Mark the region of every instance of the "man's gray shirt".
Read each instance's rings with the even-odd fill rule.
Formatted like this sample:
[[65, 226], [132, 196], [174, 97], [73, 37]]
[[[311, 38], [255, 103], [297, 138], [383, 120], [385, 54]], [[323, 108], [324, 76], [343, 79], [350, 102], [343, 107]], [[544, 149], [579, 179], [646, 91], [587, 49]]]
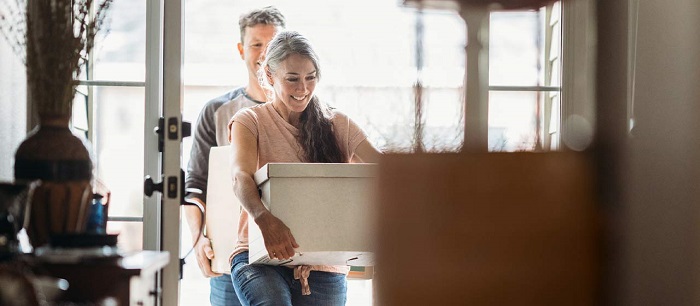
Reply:
[[245, 87], [240, 87], [219, 97], [211, 100], [206, 103], [199, 115], [193, 136], [193, 140], [185, 183], [187, 198], [195, 197], [205, 202], [208, 177], [208, 168], [210, 148], [214, 146], [228, 145], [228, 131], [227, 126], [230, 119], [240, 109], [260, 104], [264, 102], [254, 100], [247, 95], [245, 91]]

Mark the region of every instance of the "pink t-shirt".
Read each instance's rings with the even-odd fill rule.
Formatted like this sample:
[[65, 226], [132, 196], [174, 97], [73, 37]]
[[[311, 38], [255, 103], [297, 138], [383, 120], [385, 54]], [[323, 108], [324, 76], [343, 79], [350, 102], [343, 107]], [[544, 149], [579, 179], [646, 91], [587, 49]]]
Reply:
[[[234, 122], [242, 123], [257, 139], [258, 147], [258, 159], [257, 170], [268, 163], [295, 162], [308, 162], [304, 157], [304, 152], [297, 139], [300, 130], [291, 125], [276, 112], [271, 103], [267, 103], [240, 110], [234, 115], [228, 123], [229, 133]], [[333, 130], [339, 145], [340, 150], [346, 154], [347, 160], [351, 160], [358, 145], [367, 138], [361, 128], [347, 116], [337, 111], [332, 111], [332, 118]], [[240, 216], [237, 245], [232, 256], [241, 252], [248, 250], [248, 213], [243, 209]], [[349, 267], [344, 266], [311, 266], [313, 270], [341, 273], [348, 273]]]

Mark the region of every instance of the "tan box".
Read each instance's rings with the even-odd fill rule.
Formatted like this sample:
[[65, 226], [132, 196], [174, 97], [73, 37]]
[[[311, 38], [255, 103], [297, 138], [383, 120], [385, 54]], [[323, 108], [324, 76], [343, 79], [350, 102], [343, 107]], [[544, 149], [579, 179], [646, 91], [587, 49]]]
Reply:
[[231, 175], [230, 158], [230, 146], [211, 147], [209, 158], [209, 166], [206, 203], [206, 233], [211, 242], [215, 256], [211, 261], [211, 267], [214, 272], [221, 273], [230, 274], [230, 265], [228, 260], [235, 247], [237, 240], [238, 222], [239, 224], [241, 204], [235, 195], [233, 189], [233, 183]]
[[374, 266], [373, 243], [374, 204], [376, 164], [331, 164], [309, 163], [271, 163], [264, 166], [255, 173], [254, 178], [260, 189], [263, 202], [273, 215], [282, 220], [290, 229], [300, 247], [296, 251], [296, 255], [289, 260], [282, 261], [269, 258], [259, 229], [253, 219], [249, 217], [249, 262], [276, 265], [335, 265]]
[[519, 152], [515, 153], [404, 154], [387, 154], [382, 156], [378, 177], [378, 218], [382, 223], [377, 232], [377, 273], [374, 281], [378, 305], [599, 305], [600, 290], [605, 283], [601, 271], [600, 206], [598, 202], [595, 161], [591, 153], [561, 152], [537, 153]]

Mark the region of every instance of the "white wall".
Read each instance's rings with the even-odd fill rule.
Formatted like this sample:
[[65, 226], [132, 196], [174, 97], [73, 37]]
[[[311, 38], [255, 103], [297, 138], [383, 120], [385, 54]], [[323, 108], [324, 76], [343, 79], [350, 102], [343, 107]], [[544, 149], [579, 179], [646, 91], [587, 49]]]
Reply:
[[26, 135], [26, 109], [26, 80], [24, 67], [20, 60], [19, 56], [14, 53], [6, 40], [0, 37], [0, 181], [13, 181], [14, 153], [17, 147]]
[[639, 24], [637, 42], [636, 79], [634, 108], [635, 126], [629, 145], [628, 170], [624, 183], [626, 195], [623, 223], [624, 229], [622, 305], [700, 305], [700, 193], [700, 59], [700, 34], [700, 2], [696, 0], [641, 0], [639, 8]]

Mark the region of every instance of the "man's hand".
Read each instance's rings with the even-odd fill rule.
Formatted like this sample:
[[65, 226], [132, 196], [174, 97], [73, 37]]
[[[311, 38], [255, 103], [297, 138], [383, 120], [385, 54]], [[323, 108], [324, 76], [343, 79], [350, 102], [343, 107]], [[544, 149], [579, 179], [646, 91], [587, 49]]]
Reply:
[[291, 258], [295, 253], [294, 249], [299, 247], [292, 234], [291, 231], [281, 220], [274, 216], [269, 211], [260, 215], [255, 221], [258, 225], [262, 233], [265, 244], [269, 257], [274, 259], [285, 260]]
[[221, 273], [217, 273], [212, 271], [211, 265], [211, 261], [214, 257], [214, 253], [211, 244], [210, 240], [202, 235], [200, 235], [198, 240], [194, 248], [194, 252], [196, 256], [197, 262], [202, 273], [206, 277], [217, 277], [222, 275]]
[[192, 240], [195, 244], [193, 247], [197, 262], [201, 272], [206, 277], [215, 277], [220, 276], [223, 274], [213, 272], [211, 268], [211, 261], [214, 257], [214, 253], [212, 249], [210, 240], [202, 234], [203, 210], [204, 212], [205, 203], [200, 199], [196, 197], [188, 198], [188, 202], [198, 205], [185, 205], [185, 213], [192, 236]]

